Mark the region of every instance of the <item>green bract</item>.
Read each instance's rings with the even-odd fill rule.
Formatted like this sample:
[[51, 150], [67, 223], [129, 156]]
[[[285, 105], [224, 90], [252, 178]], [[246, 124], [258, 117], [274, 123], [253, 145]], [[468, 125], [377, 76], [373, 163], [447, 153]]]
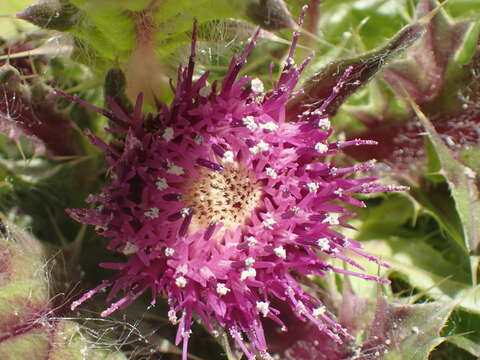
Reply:
[[104, 345], [95, 344], [95, 340], [84, 334], [79, 325], [74, 322], [57, 317], [54, 312], [54, 303], [50, 296], [50, 288], [48, 274], [49, 269], [44, 248], [35, 238], [11, 224], [6, 225], [2, 224], [2, 232], [0, 239], [0, 358], [8, 360], [40, 359], [59, 360], [84, 359], [98, 360], [126, 360], [120, 352], [110, 350]]

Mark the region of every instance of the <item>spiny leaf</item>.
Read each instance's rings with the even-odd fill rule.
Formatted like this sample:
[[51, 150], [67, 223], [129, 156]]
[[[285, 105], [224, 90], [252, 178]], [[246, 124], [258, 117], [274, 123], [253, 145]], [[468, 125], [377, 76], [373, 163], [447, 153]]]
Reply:
[[330, 63], [306, 81], [302, 87], [303, 94], [298, 96], [289, 104], [288, 113], [289, 118], [294, 119], [305, 110], [312, 106], [319, 107], [318, 102], [328, 98], [334, 85], [338, 84], [339, 80], [345, 73], [350, 68], [350, 73], [346, 80], [344, 85], [332, 103], [326, 109], [325, 113], [333, 115], [349, 95], [365, 84], [382, 68], [384, 64], [414, 43], [423, 33], [423, 26], [417, 24], [413, 24], [402, 29], [394, 38], [381, 48], [358, 57], [336, 61]]
[[[472, 36], [472, 40], [478, 37], [479, 26], [473, 22], [452, 22], [442, 8], [426, 25], [426, 33], [418, 43], [407, 51], [407, 55], [404, 59], [396, 61], [387, 66], [382, 73], [384, 77], [399, 95], [403, 96], [403, 89], [407, 90], [416, 103], [422, 105], [428, 105], [434, 111], [438, 112], [440, 107], [443, 111], [450, 112], [459, 105], [454, 103], [455, 99], [454, 94], [458, 86], [459, 70], [455, 60], [457, 56], [468, 58], [469, 54], [458, 55], [458, 52], [465, 52], [465, 40]], [[415, 13], [417, 18], [425, 17], [440, 4], [435, 0], [420, 0]], [[451, 66], [458, 68], [456, 72], [452, 70]], [[455, 80], [450, 79], [455, 74]]]
[[389, 264], [392, 269], [406, 275], [409, 283], [415, 288], [426, 291], [429, 296], [440, 301], [452, 301], [452, 299], [457, 299], [459, 305], [475, 313], [480, 313], [480, 307], [477, 300], [480, 293], [480, 286], [474, 287], [470, 286], [470, 276], [467, 271], [460, 266], [447, 260], [437, 251], [420, 239], [410, 238], [411, 239], [390, 238], [387, 240], [372, 240], [364, 242], [365, 250], [379, 257], [384, 261]]
[[430, 179], [434, 178], [439, 179], [437, 183], [428, 183], [418, 187], [414, 186], [411, 189], [410, 193], [417, 202], [422, 207], [422, 211], [429, 213], [434, 218], [437, 220], [442, 230], [447, 232], [454, 241], [456, 246], [460, 248], [464, 255], [468, 253], [467, 248], [465, 245], [461, 222], [455, 207], [455, 203], [451, 197], [448, 187], [444, 181], [444, 177], [438, 172], [427, 174]]
[[[428, 116], [445, 143], [456, 153], [461, 153], [468, 148], [472, 148], [472, 154], [477, 154], [478, 134], [475, 130], [480, 119], [476, 105], [480, 95], [475, 76], [478, 66], [478, 55], [477, 44], [480, 28], [480, 22], [471, 21], [454, 21], [441, 9], [427, 22], [425, 35], [400, 58], [393, 61], [384, 68], [382, 75], [401, 98], [405, 99], [404, 92], [407, 92]], [[389, 98], [385, 106], [375, 108], [373, 102], [378, 103], [378, 96], [371, 90], [366, 96], [372, 104], [367, 108], [353, 104], [345, 110], [367, 128], [359, 131], [350, 130], [349, 138], [361, 137], [373, 139], [379, 142], [379, 146], [361, 149], [357, 152], [350, 151], [349, 155], [360, 161], [374, 158], [400, 171], [393, 172], [395, 176], [406, 178], [413, 183], [419, 183], [420, 174], [424, 169], [425, 152], [424, 143], [422, 136], [423, 127], [417, 117], [403, 103], [401, 112], [395, 113], [391, 111], [396, 100]], [[415, 12], [417, 18], [428, 16], [440, 3], [432, 0], [420, 0]]]
[[440, 335], [440, 331], [447, 320], [454, 306], [453, 302], [439, 303], [432, 303], [409, 305], [394, 303], [387, 303], [385, 298], [379, 296], [375, 319], [371, 325], [368, 339], [362, 346], [362, 354], [359, 359], [366, 360], [374, 359], [397, 360], [403, 359], [420, 360], [425, 360], [433, 348], [445, 340]]
[[410, 102], [421, 122], [428, 134], [437, 153], [442, 167], [441, 174], [444, 175], [449, 185], [452, 197], [455, 201], [456, 208], [462, 224], [462, 228], [465, 238], [465, 247], [471, 256], [472, 276], [473, 285], [477, 283], [477, 276], [480, 240], [480, 205], [479, 192], [475, 181], [476, 175], [471, 169], [466, 167], [457, 160], [439, 136], [434, 127], [429, 120], [421, 111], [417, 105], [410, 99]]

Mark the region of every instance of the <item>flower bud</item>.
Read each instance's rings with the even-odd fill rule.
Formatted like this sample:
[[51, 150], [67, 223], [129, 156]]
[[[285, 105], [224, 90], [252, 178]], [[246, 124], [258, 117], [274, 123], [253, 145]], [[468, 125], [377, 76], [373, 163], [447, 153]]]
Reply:
[[94, 348], [90, 346], [91, 340], [82, 333], [79, 325], [74, 322], [60, 319], [53, 312], [49, 289], [47, 269], [45, 265], [45, 250], [39, 241], [29, 234], [10, 223], [6, 225], [0, 222], [0, 359], [5, 360], [40, 359], [53, 359], [64, 360], [78, 358], [93, 360], [97, 359], [126, 360], [122, 354], [107, 348]]
[[17, 18], [27, 21], [42, 28], [65, 31], [70, 29], [79, 22], [81, 15], [78, 9], [67, 1], [63, 0], [40, 0], [16, 15]]
[[1, 86], [9, 89], [13, 89], [15, 88], [20, 84], [21, 80], [21, 76], [18, 70], [14, 67], [7, 63], [0, 67], [0, 82]]
[[284, 1], [282, 0], [251, 0], [247, 7], [247, 14], [249, 18], [259, 25], [268, 30], [279, 30], [285, 28], [295, 28], [296, 25]]
[[112, 99], [125, 110], [131, 110], [132, 106], [126, 95], [127, 81], [124, 72], [119, 68], [115, 67], [108, 71], [105, 78], [104, 89], [105, 99], [108, 108], [108, 104]]

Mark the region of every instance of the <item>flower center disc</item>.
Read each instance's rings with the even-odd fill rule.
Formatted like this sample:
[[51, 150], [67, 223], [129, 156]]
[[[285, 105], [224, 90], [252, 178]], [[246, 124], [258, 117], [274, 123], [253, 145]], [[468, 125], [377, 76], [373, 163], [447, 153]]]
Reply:
[[262, 193], [260, 185], [253, 175], [246, 169], [238, 168], [234, 166], [230, 166], [223, 171], [214, 171], [202, 168], [199, 172], [200, 177], [187, 185], [185, 200], [186, 206], [194, 208], [194, 215], [190, 227], [190, 231], [194, 232], [206, 228], [213, 222], [222, 222], [224, 230], [234, 230], [238, 226], [244, 224], [251, 212], [259, 206]]

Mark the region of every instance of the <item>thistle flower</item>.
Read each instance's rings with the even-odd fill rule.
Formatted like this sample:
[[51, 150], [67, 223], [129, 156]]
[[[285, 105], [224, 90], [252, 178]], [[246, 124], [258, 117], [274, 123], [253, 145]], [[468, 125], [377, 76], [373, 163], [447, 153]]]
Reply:
[[[318, 298], [306, 291], [304, 285], [311, 286], [307, 275], [326, 277], [333, 272], [380, 281], [386, 281], [363, 273], [363, 268], [347, 255], [354, 253], [385, 266], [381, 261], [363, 252], [359, 243], [339, 233], [339, 227], [349, 227], [346, 220], [352, 216], [340, 203], [364, 206], [353, 194], [404, 189], [374, 183], [374, 178], [352, 179], [349, 174], [371, 168], [373, 164], [362, 164], [347, 168], [338, 168], [322, 159], [348, 146], [373, 145], [371, 141], [328, 142], [332, 130], [328, 118], [323, 112], [340, 91], [348, 75], [349, 69], [322, 104], [303, 113], [297, 122], [288, 122], [285, 116], [286, 105], [295, 94], [294, 89], [309, 59], [297, 66], [292, 59], [299, 33], [296, 33], [279, 81], [267, 93], [261, 80], [238, 76], [255, 44], [258, 31], [242, 54], [234, 57], [221, 84], [207, 85], [208, 72], [193, 82], [196, 32], [194, 28], [191, 54], [188, 65], [179, 69], [172, 105], [158, 104], [158, 114], [146, 115], [141, 114], [142, 95], [138, 96], [134, 111], [126, 114], [117, 103], [110, 102], [111, 111], [97, 109], [117, 125], [109, 131], [125, 136], [122, 149], [107, 144], [90, 134], [90, 141], [104, 152], [110, 166], [111, 181], [100, 194], [88, 198], [95, 208], [69, 210], [70, 215], [78, 221], [96, 226], [99, 233], [112, 240], [107, 247], [126, 256], [124, 263], [102, 263], [103, 267], [119, 271], [114, 277], [105, 281], [72, 304], [73, 309], [102, 289], [111, 288], [107, 301], [112, 302], [120, 293], [124, 294], [100, 315], [107, 316], [116, 310], [124, 308], [145, 292], [151, 292], [153, 306], [158, 297], [166, 297], [170, 308], [168, 315], [171, 322], [178, 325], [176, 343], [183, 342], [183, 359], [187, 359], [188, 343], [194, 313], [212, 334], [217, 333], [216, 327], [225, 328], [250, 360], [257, 354], [270, 359], [261, 322], [261, 318], [269, 318], [286, 331], [280, 311], [270, 304], [275, 299], [287, 304], [301, 320], [310, 322], [337, 341], [349, 336]], [[360, 269], [358, 273], [334, 267], [327, 262], [328, 257], [336, 257]]]

